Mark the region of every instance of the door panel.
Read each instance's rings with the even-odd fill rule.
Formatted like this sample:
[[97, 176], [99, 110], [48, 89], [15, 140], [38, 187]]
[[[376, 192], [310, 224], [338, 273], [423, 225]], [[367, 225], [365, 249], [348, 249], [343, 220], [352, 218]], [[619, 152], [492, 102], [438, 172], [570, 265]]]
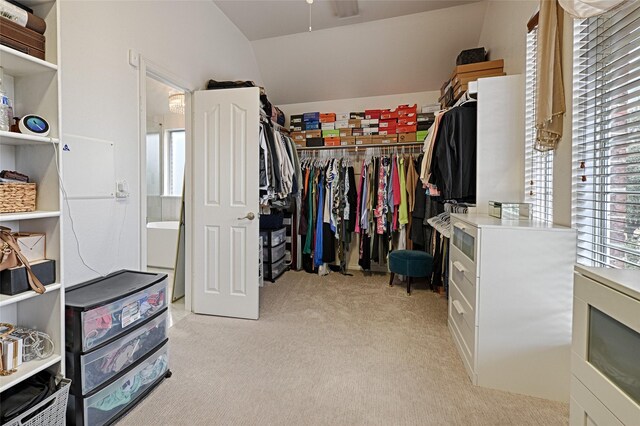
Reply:
[[257, 319], [259, 314], [258, 251], [258, 243], [259, 157], [258, 128], [259, 124], [259, 88], [242, 88], [225, 90], [197, 91], [194, 96], [193, 201], [194, 230], [193, 265], [193, 309], [195, 313]]

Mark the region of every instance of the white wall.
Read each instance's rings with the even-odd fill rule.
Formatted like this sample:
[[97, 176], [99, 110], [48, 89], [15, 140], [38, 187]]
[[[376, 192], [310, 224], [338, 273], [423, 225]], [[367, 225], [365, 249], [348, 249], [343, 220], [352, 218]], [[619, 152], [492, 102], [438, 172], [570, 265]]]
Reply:
[[476, 47], [482, 27], [486, 2], [479, 2], [444, 9], [358, 24], [254, 41], [252, 43], [270, 99], [275, 105], [283, 104], [433, 90], [438, 90], [451, 73], [460, 50]]
[[[138, 150], [138, 72], [128, 64], [128, 50], [132, 48], [188, 83], [193, 88], [203, 88], [209, 78], [254, 80], [261, 84], [260, 73], [249, 42], [211, 1], [89, 1], [61, 0], [61, 55], [63, 132], [114, 141], [116, 145], [116, 177], [129, 183], [131, 196], [127, 201], [103, 200], [71, 200], [70, 205], [82, 255], [90, 266], [103, 274], [122, 268], [138, 268], [140, 247], [139, 237], [140, 203], [138, 184], [139, 165]], [[65, 273], [67, 284], [72, 285], [97, 275], [83, 266], [78, 255], [67, 210], [65, 213]]]
[[527, 24], [529, 20], [536, 12], [539, 6], [539, 1], [531, 0], [500, 0], [496, 1], [488, 1], [484, 17], [484, 22], [477, 47], [484, 47], [488, 50], [490, 59], [505, 59], [504, 71], [507, 75], [516, 74], [524, 74], [526, 69], [526, 44]]
[[363, 111], [366, 109], [377, 109], [388, 108], [395, 109], [397, 105], [408, 104], [417, 104], [419, 110], [421, 106], [438, 102], [440, 91], [427, 91], [389, 95], [342, 99], [323, 101], [308, 102], [292, 104], [277, 105], [285, 114], [288, 124], [290, 115], [301, 114], [305, 112], [352, 112]]

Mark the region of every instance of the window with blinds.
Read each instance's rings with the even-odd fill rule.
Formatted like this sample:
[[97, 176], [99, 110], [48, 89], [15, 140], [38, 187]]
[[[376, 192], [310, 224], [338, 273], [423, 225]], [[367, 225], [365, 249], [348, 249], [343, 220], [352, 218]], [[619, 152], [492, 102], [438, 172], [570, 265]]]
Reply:
[[537, 56], [537, 41], [538, 31], [537, 26], [530, 30], [527, 36], [526, 79], [525, 156], [525, 202], [532, 203], [533, 219], [549, 222], [553, 222], [553, 151], [541, 152], [534, 149], [536, 133], [535, 124], [536, 120], [535, 109], [536, 100]]
[[640, 269], [640, 3], [631, 1], [628, 6], [597, 17], [575, 22], [574, 32], [574, 102], [573, 135], [575, 170], [574, 181], [573, 222], [578, 231], [578, 261], [585, 265]]

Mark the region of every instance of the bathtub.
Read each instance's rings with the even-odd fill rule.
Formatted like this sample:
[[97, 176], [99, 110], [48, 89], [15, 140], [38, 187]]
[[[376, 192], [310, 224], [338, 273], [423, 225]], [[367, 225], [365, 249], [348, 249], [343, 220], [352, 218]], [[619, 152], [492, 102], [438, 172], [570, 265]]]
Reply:
[[169, 269], [174, 269], [175, 263], [179, 230], [179, 221], [165, 221], [161, 222], [151, 222], [147, 223], [147, 265], [153, 267]]

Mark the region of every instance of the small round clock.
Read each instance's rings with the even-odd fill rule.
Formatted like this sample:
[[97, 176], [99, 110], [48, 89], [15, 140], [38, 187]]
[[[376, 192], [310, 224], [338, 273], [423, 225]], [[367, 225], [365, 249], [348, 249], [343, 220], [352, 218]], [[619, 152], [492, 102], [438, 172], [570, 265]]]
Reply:
[[21, 133], [26, 134], [38, 136], [48, 136], [50, 129], [50, 127], [47, 121], [41, 117], [33, 114], [29, 114], [21, 118], [18, 124]]

